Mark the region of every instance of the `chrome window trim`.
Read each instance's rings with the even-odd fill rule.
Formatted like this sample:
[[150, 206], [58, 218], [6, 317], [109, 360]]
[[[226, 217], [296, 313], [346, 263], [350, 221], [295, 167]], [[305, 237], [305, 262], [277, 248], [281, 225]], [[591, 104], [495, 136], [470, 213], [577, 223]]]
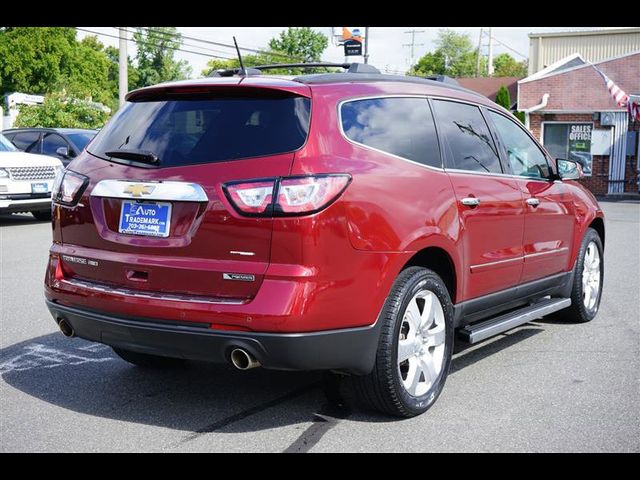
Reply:
[[[161, 181], [157, 182], [143, 181], [133, 181], [108, 179], [102, 180], [96, 184], [91, 193], [91, 197], [100, 197], [142, 200], [175, 201], [200, 202], [208, 202], [208, 197], [201, 185], [195, 183], [172, 181]], [[125, 193], [125, 189], [131, 185], [140, 185], [140, 184], [153, 187], [153, 191], [148, 194], [135, 196], [130, 193]]]
[[174, 294], [176, 295], [156, 293], [117, 287], [112, 287], [102, 284], [74, 279], [64, 279], [59, 281], [60, 284], [67, 285], [92, 291], [114, 295], [141, 298], [154, 300], [195, 303], [217, 305], [242, 305], [248, 302], [244, 300], [234, 299], [208, 299], [203, 296], [195, 296]]
[[531, 181], [536, 181], [540, 182], [549, 183], [550, 180], [537, 177], [528, 177], [511, 174], [501, 173], [495, 173], [475, 171], [458, 169], [445, 169], [445, 171], [453, 173], [460, 173], [487, 176], [505, 177], [510, 178]]
[[[370, 150], [419, 166], [432, 170], [440, 172], [465, 173], [489, 176], [505, 177], [517, 179], [525, 179], [529, 181], [539, 181], [549, 183], [549, 179], [527, 177], [505, 173], [482, 172], [471, 170], [445, 168], [441, 150], [441, 163], [442, 167], [435, 167], [427, 165], [357, 142], [350, 139], [346, 134], [343, 129], [341, 109], [344, 104], [356, 101], [377, 99], [394, 98], [422, 98], [428, 101], [429, 99], [438, 100], [447, 100], [470, 105], [478, 107], [482, 114], [482, 107], [491, 108], [497, 112], [499, 111], [480, 103], [475, 103], [468, 100], [436, 95], [406, 94], [381, 94], [358, 97], [353, 97], [341, 100], [337, 104], [338, 128], [343, 138], [348, 142], [354, 145]], [[440, 143], [440, 135], [436, 115], [432, 112], [438, 138]]]

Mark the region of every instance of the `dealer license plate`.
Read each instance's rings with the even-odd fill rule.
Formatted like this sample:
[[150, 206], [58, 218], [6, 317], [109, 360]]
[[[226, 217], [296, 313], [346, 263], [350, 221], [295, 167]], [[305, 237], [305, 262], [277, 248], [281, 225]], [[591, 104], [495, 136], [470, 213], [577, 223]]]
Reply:
[[122, 204], [119, 228], [119, 232], [126, 234], [159, 237], [168, 237], [170, 231], [171, 207], [171, 203], [145, 202], [128, 201], [124, 200]]

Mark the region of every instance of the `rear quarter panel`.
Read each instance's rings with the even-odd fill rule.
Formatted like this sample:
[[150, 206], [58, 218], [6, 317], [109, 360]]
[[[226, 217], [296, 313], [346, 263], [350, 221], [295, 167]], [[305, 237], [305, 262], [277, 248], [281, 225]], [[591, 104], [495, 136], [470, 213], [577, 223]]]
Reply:
[[[362, 252], [394, 253], [391, 265], [378, 271], [362, 272], [376, 279], [375, 289], [371, 288], [366, 302], [372, 302], [380, 309], [394, 280], [409, 259], [418, 251], [428, 247], [439, 247], [448, 253], [457, 272], [461, 272], [462, 264], [460, 241], [460, 221], [451, 182], [443, 170], [429, 168], [352, 143], [345, 138], [339, 129], [338, 104], [346, 99], [387, 94], [398, 94], [398, 90], [388, 90], [388, 86], [365, 84], [348, 87], [348, 95], [337, 85], [314, 85], [310, 140], [305, 149], [295, 155], [292, 174], [346, 172], [352, 174], [353, 180], [340, 200], [345, 216], [349, 241], [353, 249]], [[404, 85], [402, 92], [408, 94], [426, 94], [423, 90], [412, 85], [408, 91]], [[460, 293], [462, 279], [456, 274], [456, 291]]]

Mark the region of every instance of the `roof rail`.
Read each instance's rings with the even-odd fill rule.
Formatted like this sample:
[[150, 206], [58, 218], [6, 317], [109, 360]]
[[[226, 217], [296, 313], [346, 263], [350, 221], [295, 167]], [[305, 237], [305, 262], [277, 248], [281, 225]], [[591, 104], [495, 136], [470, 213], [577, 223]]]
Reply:
[[[340, 63], [317, 62], [313, 63], [299, 63], [277, 64], [263, 65], [251, 67], [245, 69], [247, 75], [260, 75], [263, 70], [290, 68], [317, 68], [321, 67], [330, 68], [342, 68], [347, 70], [347, 73], [359, 73], [380, 74], [379, 70], [371, 65], [359, 63]], [[228, 77], [236, 75], [240, 73], [240, 68], [233, 68], [235, 69], [219, 70], [213, 72], [208, 75], [210, 77]]]

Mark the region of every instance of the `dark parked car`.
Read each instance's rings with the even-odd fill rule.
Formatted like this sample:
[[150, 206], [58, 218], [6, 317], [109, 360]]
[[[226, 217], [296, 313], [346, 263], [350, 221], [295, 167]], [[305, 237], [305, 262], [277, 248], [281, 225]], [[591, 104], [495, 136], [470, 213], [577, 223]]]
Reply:
[[46, 302], [62, 333], [110, 345], [119, 356], [136, 365], [161, 367], [191, 359], [227, 362], [242, 370], [257, 367], [288, 370], [332, 370], [348, 374], [364, 404], [406, 418], [423, 412], [439, 397], [449, 369], [456, 332], [471, 344], [557, 311], [565, 321], [589, 322], [598, 312], [603, 282], [604, 215], [593, 195], [578, 182], [581, 172], [575, 162], [553, 158], [511, 113], [482, 96], [449, 82], [381, 74], [370, 65], [348, 64], [349, 72], [278, 78], [249, 73], [162, 84], [132, 91], [123, 107], [57, 181], [53, 191], [53, 238], [45, 281]]
[[98, 130], [82, 129], [60, 128], [17, 128], [15, 129], [7, 129], [2, 132], [19, 150], [30, 153], [37, 154], [42, 154], [59, 158], [65, 166], [79, 154], [93, 138], [97, 134]]

